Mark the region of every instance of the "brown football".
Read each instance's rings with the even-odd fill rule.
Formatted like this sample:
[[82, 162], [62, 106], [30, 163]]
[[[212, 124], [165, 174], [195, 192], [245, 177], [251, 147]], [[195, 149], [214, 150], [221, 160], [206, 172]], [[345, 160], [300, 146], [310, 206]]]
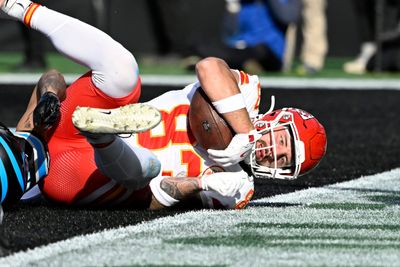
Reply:
[[207, 149], [211, 148], [212, 149], [223, 150], [228, 146], [233, 136], [233, 131], [222, 117], [218, 113], [201, 87], [199, 87], [193, 96], [190, 107], [189, 114], [189, 125], [196, 140], [203, 148]]

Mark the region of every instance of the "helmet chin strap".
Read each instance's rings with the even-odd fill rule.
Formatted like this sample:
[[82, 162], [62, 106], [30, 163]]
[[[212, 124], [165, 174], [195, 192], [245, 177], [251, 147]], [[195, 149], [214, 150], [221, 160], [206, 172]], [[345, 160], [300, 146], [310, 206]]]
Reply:
[[259, 114], [253, 118], [251, 118], [253, 122], [259, 120], [259, 119], [267, 114], [272, 112], [275, 106], [275, 99], [274, 95], [271, 95], [271, 103], [269, 108], [267, 112], [262, 114]]
[[273, 110], [275, 106], [275, 99], [274, 95], [271, 95], [271, 104], [269, 109], [268, 110], [265, 114], [267, 114], [273, 111]]

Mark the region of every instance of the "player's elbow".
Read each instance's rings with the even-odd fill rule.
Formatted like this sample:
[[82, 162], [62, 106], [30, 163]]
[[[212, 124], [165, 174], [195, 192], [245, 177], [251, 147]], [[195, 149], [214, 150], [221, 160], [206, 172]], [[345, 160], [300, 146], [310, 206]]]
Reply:
[[196, 64], [196, 71], [197, 75], [200, 79], [207, 76], [212, 73], [217, 73], [220, 68], [223, 67], [227, 67], [226, 63], [221, 59], [214, 57], [208, 57], [203, 59]]

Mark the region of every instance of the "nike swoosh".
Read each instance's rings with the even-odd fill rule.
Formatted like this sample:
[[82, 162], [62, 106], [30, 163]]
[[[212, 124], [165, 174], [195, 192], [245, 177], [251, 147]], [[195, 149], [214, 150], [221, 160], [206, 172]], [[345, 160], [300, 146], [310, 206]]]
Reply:
[[104, 114], [109, 115], [111, 114], [111, 111], [99, 111]]

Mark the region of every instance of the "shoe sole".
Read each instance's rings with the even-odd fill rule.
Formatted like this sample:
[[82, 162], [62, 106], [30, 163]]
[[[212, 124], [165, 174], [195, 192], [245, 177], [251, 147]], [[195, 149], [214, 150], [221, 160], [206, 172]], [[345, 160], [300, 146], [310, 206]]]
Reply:
[[130, 134], [144, 132], [156, 127], [161, 122], [161, 114], [159, 110], [149, 105], [139, 103], [137, 104], [132, 104], [114, 109], [104, 109], [85, 107], [77, 107], [72, 116], [72, 121], [75, 127], [81, 131], [85, 132], [96, 133]]

